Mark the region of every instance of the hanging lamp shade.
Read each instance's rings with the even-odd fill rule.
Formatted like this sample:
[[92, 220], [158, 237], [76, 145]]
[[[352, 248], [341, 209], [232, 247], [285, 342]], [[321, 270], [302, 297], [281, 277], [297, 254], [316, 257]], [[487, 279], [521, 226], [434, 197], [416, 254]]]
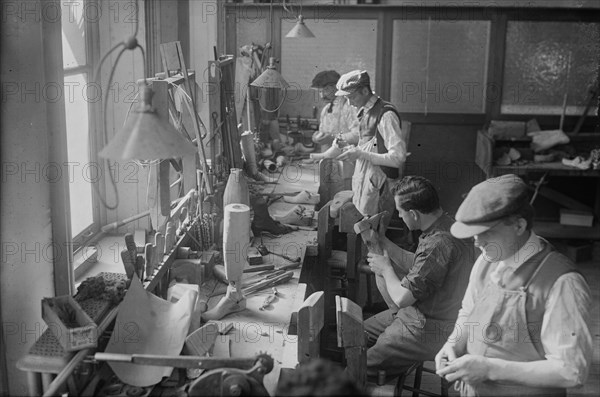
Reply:
[[275, 58], [271, 57], [269, 60], [269, 64], [266, 70], [254, 80], [251, 84], [251, 86], [262, 88], [272, 88], [287, 89], [289, 85], [277, 70], [275, 64]]
[[291, 29], [285, 37], [288, 38], [314, 38], [315, 36], [306, 25], [304, 22], [304, 19], [302, 15], [299, 15], [296, 22], [295, 26]]
[[158, 116], [152, 107], [152, 97], [154, 93], [151, 88], [144, 84], [141, 88], [142, 101], [137, 109], [130, 114], [124, 126], [98, 154], [102, 157], [117, 160], [151, 160], [175, 158], [194, 154], [196, 150], [193, 144], [182, 136], [172, 125]]

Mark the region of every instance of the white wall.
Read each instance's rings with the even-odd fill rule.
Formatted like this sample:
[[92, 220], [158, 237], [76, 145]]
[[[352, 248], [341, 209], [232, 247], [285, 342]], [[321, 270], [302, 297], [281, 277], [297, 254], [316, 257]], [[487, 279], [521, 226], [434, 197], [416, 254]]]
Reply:
[[[199, 96], [198, 106], [201, 118], [206, 126], [210, 127], [210, 121], [207, 84], [208, 82], [208, 62], [214, 59], [214, 54], [213, 47], [217, 46], [217, 37], [219, 30], [223, 29], [224, 25], [222, 9], [222, 4], [214, 0], [190, 0], [189, 3], [190, 10], [189, 15], [190, 20], [189, 24], [190, 28], [190, 68], [196, 70], [196, 81], [203, 90], [203, 95]], [[223, 55], [222, 49], [217, 49], [218, 55]], [[210, 158], [208, 151], [207, 158]]]
[[14, 364], [25, 353], [41, 333], [45, 325], [41, 318], [41, 298], [54, 295], [51, 228], [50, 187], [46, 175], [49, 158], [48, 145], [48, 98], [54, 97], [50, 90], [52, 82], [45, 81], [45, 72], [42, 23], [41, 12], [43, 3], [39, 0], [13, 2], [34, 11], [19, 16], [18, 9], [3, 8], [1, 43], [2, 54], [0, 78], [2, 82], [1, 134], [2, 178], [1, 211], [2, 217], [0, 231], [2, 245], [0, 271], [1, 318], [6, 355], [9, 395], [27, 395], [25, 373], [17, 369]]

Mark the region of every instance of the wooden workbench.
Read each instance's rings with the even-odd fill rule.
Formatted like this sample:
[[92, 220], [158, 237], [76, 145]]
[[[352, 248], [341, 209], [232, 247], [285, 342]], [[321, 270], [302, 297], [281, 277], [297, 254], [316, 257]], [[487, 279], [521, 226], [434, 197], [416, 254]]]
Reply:
[[[251, 357], [259, 353], [268, 353], [274, 358], [274, 368], [264, 379], [265, 386], [271, 395], [274, 395], [282, 368], [294, 368], [297, 363], [297, 338], [294, 324], [290, 325], [293, 313], [297, 311], [310, 291], [306, 284], [298, 281], [304, 278], [310, 258], [306, 258], [306, 245], [315, 241], [318, 232], [301, 230], [276, 237], [263, 236], [263, 242], [270, 251], [292, 257], [301, 256], [301, 267], [293, 270], [294, 276], [289, 282], [276, 286], [279, 298], [263, 311], [259, 310], [265, 298], [271, 294], [271, 288], [256, 292], [246, 296], [246, 309], [226, 316], [220, 320], [224, 325], [233, 324], [233, 329], [226, 335], [230, 357]], [[276, 194], [306, 190], [311, 193], [316, 193], [318, 188], [318, 169], [315, 165], [301, 166], [293, 163], [284, 167], [281, 173], [272, 175], [278, 184], [263, 186], [263, 192]], [[214, 281], [205, 283], [201, 294], [207, 294], [209, 309], [215, 306], [224, 294], [215, 295], [214, 291], [224, 292], [224, 284]], [[269, 208], [271, 215], [286, 212], [295, 205], [278, 199]], [[272, 264], [277, 267], [291, 263], [278, 256], [271, 254], [263, 257], [263, 264]], [[255, 236], [253, 246], [260, 244], [260, 237]], [[254, 273], [244, 274], [244, 278], [251, 277]], [[303, 204], [311, 210], [314, 206]]]
[[[260, 352], [271, 354], [274, 360], [274, 369], [265, 378], [264, 382], [270, 394], [274, 394], [281, 368], [294, 368], [297, 362], [297, 352], [296, 335], [290, 335], [290, 323], [292, 314], [303, 302], [308, 292], [306, 284], [299, 282], [306, 268], [302, 267], [294, 270], [294, 277], [287, 283], [277, 286], [279, 297], [268, 309], [260, 312], [259, 308], [271, 289], [260, 291], [247, 296], [247, 309], [225, 317], [221, 320], [226, 323], [233, 323], [234, 327], [225, 337], [231, 357], [244, 357], [253, 356]], [[72, 371], [74, 367], [85, 355], [64, 352], [49, 332], [45, 332], [29, 353], [19, 361], [19, 367], [30, 375], [30, 392], [35, 396], [47, 391], [56, 374], [61, 374], [68, 369]], [[263, 185], [263, 192], [280, 193], [305, 190], [316, 194], [318, 186], [318, 172], [315, 166], [300, 166], [292, 164], [287, 166], [278, 174], [271, 174], [278, 183]], [[316, 231], [296, 231], [279, 237], [265, 237], [264, 242], [271, 251], [292, 256], [301, 256], [304, 264], [306, 244], [316, 240]], [[118, 236], [106, 236], [108, 246], [99, 262], [105, 262], [101, 270], [124, 276], [124, 270], [120, 260], [111, 258], [123, 248], [123, 236]], [[217, 303], [223, 295], [213, 295], [220, 283], [210, 279], [203, 287], [202, 293], [207, 294], [209, 307]], [[293, 205], [278, 199], [269, 209], [272, 215], [289, 210]], [[267, 255], [262, 263], [278, 266], [290, 263], [282, 258], [274, 255]], [[157, 272], [157, 281], [166, 274], [172, 260], [169, 254], [169, 260]], [[187, 237], [183, 236], [177, 245], [183, 246]], [[69, 388], [73, 393], [75, 385], [69, 380]], [[113, 309], [109, 317], [114, 319], [117, 309]]]

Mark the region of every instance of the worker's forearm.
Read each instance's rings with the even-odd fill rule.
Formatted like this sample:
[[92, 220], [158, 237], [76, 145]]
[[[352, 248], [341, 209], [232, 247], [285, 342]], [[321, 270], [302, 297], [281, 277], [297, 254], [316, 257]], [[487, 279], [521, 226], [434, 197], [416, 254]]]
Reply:
[[381, 242], [384, 248], [388, 253], [389, 258], [402, 270], [404, 274], [408, 273], [414, 261], [414, 253], [403, 249], [394, 243], [386, 237], [383, 237]]
[[459, 315], [456, 321], [454, 329], [450, 336], [448, 338], [446, 344], [452, 346], [458, 357], [466, 353], [466, 347], [469, 336], [469, 329], [465, 323], [468, 317], [467, 315], [462, 315], [459, 311]]
[[581, 383], [581, 378], [574, 368], [564, 365], [564, 361], [558, 360], [541, 360], [529, 362], [520, 362], [510, 361], [494, 358], [489, 358], [489, 379], [496, 382], [514, 382], [524, 385], [534, 387], [546, 387], [569, 388], [577, 386]]
[[391, 151], [387, 153], [362, 152], [364, 153], [363, 157], [375, 165], [391, 167], [400, 167], [403, 162], [405, 161], [406, 157], [405, 155], [397, 151]]
[[411, 291], [406, 288], [402, 286], [400, 278], [398, 278], [396, 274], [391, 272], [384, 276], [385, 281], [388, 293], [390, 297], [396, 306], [400, 309], [410, 306], [416, 301]]

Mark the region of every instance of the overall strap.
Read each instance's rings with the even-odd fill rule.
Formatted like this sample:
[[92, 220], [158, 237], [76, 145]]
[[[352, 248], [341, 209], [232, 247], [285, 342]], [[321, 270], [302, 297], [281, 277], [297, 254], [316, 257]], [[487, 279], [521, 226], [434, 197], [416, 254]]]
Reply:
[[[390, 111], [394, 112], [397, 116], [400, 123], [401, 119], [399, 113], [391, 103], [384, 101], [379, 97], [374, 107], [376, 107], [379, 112], [376, 123], [375, 133], [377, 149], [377, 153], [384, 154], [388, 152], [388, 148], [386, 148], [383, 138], [379, 132], [377, 127], [379, 124], [384, 113]], [[379, 166], [388, 178], [395, 179], [399, 177], [399, 169], [395, 167]]]

